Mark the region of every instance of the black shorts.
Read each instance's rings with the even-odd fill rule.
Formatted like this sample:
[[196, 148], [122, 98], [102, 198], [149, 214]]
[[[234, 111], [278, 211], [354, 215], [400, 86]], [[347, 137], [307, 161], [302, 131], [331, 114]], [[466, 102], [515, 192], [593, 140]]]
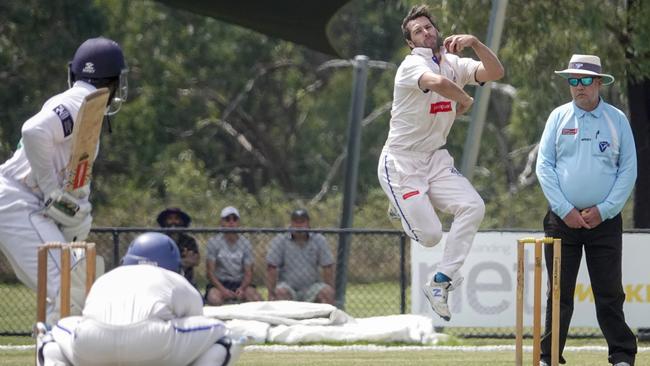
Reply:
[[[224, 287], [234, 292], [235, 291], [241, 286], [241, 282], [237, 281], [221, 281], [220, 279], [220, 281]], [[204, 295], [204, 299], [207, 299], [207, 294], [209, 293], [210, 289], [215, 287], [212, 283], [208, 283], [206, 286], [205, 294]], [[253, 284], [249, 285], [254, 288], [257, 287]]]

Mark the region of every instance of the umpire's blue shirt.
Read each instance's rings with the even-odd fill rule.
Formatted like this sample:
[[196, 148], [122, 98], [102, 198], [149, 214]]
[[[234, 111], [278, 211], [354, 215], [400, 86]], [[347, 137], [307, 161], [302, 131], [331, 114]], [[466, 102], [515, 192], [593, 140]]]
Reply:
[[574, 208], [579, 210], [597, 205], [602, 221], [614, 217], [621, 211], [633, 188], [637, 174], [636, 152], [632, 130], [624, 113], [611, 105], [604, 102], [601, 98], [597, 108], [589, 112], [582, 110], [573, 101], [561, 106], [552, 111], [548, 119], [540, 142], [536, 166], [536, 173], [543, 191], [554, 213], [563, 218]]

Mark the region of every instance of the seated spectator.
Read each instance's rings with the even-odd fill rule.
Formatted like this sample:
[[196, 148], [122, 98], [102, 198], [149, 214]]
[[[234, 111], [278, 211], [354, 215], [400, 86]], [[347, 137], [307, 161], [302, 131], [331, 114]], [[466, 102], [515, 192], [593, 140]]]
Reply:
[[[334, 279], [334, 259], [331, 251], [324, 236], [316, 233], [300, 232], [292, 232], [276, 236], [272, 241], [266, 258], [267, 264], [267, 286], [269, 294], [269, 300], [291, 300], [334, 304], [335, 300]], [[305, 209], [298, 209], [292, 212], [290, 228], [301, 229], [308, 229], [310, 220], [308, 213]]]
[[[252, 283], [254, 258], [251, 245], [248, 239], [236, 232], [224, 232], [209, 239], [207, 245], [206, 273], [209, 281], [206, 287], [205, 299], [207, 304], [217, 306], [225, 302], [262, 301], [261, 297]], [[220, 219], [221, 227], [228, 228], [237, 228], [240, 224], [240, 215], [236, 207], [228, 206], [221, 211]]]
[[[200, 258], [199, 249], [195, 238], [190, 235], [183, 232], [167, 232], [166, 234], [172, 238], [177, 244], [181, 255], [182, 269], [182, 274], [190, 283], [196, 287], [196, 283], [194, 277], [194, 269], [199, 263]], [[161, 228], [188, 228], [191, 222], [191, 217], [179, 208], [172, 207], [164, 210], [157, 216], [157, 221]]]

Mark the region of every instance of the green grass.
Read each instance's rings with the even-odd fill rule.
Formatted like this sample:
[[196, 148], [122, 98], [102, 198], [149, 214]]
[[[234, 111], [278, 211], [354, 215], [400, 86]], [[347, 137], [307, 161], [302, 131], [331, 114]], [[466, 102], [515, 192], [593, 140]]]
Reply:
[[[406, 351], [372, 352], [354, 351], [318, 353], [249, 351], [244, 353], [237, 365], [355, 365], [429, 365], [433, 363], [437, 365], [514, 365], [514, 351], [475, 352], [459, 351]], [[346, 312], [353, 316], [362, 317], [397, 314], [400, 310], [399, 285], [395, 282], [382, 282], [370, 284], [352, 284], [347, 287]], [[28, 332], [31, 328], [35, 312], [35, 297], [33, 292], [20, 285], [3, 283], [0, 288], [0, 329], [20, 330]], [[606, 354], [602, 352], [566, 352], [565, 356], [571, 365], [586, 366], [606, 364]], [[27, 365], [33, 363], [34, 350], [0, 350], [0, 365]], [[514, 339], [463, 338], [453, 337], [447, 345], [467, 345], [471, 346], [492, 345], [514, 345]], [[0, 337], [0, 345], [33, 345], [34, 341], [31, 337]], [[567, 346], [605, 345], [604, 339], [568, 339]], [[650, 365], [650, 351], [638, 355], [637, 365]], [[451, 334], [461, 334], [467, 330], [451, 329], [445, 330]], [[410, 310], [410, 292], [407, 288], [406, 310]], [[507, 328], [498, 328], [495, 333], [508, 333], [513, 330]], [[479, 334], [487, 330], [475, 328], [468, 331]], [[650, 342], [642, 342], [639, 346], [650, 347]], [[530, 364], [531, 354], [525, 353], [525, 358]], [[265, 296], [265, 288], [259, 288], [260, 292]], [[531, 339], [525, 339], [526, 344], [530, 345]]]
[[[400, 293], [399, 284], [395, 281], [387, 281], [385, 282], [365, 283], [361, 284], [355, 283], [349, 284], [347, 288], [345, 312], [356, 318], [400, 314]], [[0, 332], [7, 334], [30, 334], [35, 316], [35, 295], [33, 291], [19, 284], [13, 283], [0, 283]], [[443, 329], [445, 333], [462, 336], [472, 335], [484, 337], [496, 335], [511, 335], [515, 332], [513, 328], [454, 327], [454, 328]], [[600, 335], [600, 331], [596, 328], [571, 328], [571, 336]], [[410, 312], [410, 288], [406, 288], [406, 312]], [[262, 285], [258, 289], [262, 296], [266, 299], [266, 289]], [[526, 332], [530, 335], [531, 330], [527, 328]]]
[[[514, 365], [514, 352], [510, 351], [477, 352], [457, 351], [397, 351], [375, 352], [358, 351], [332, 352], [268, 352], [261, 350], [244, 352], [237, 365], [242, 366], [318, 365], [322, 366], [335, 365], [345, 366], [374, 365], [429, 365], [433, 364], [442, 366], [449, 365]], [[607, 364], [607, 352], [565, 352], [565, 357], [569, 365], [582, 366], [602, 365]], [[0, 350], [0, 365], [17, 366], [32, 364], [34, 357], [34, 349], [29, 350], [15, 351]], [[514, 344], [514, 340], [494, 339], [459, 339], [454, 342], [469, 346]], [[566, 346], [605, 346], [605, 341], [600, 339], [569, 339]], [[33, 340], [29, 337], [0, 337], [0, 345], [26, 345], [33, 344]], [[650, 365], [650, 351], [637, 354], [636, 365]], [[529, 364], [531, 359], [531, 353], [526, 352], [523, 359]], [[639, 347], [650, 347], [650, 342], [640, 342]], [[526, 344], [530, 345], [530, 341], [526, 340]]]
[[36, 315], [36, 293], [19, 283], [3, 282], [0, 286], [0, 331], [5, 332], [17, 333], [22, 332], [30, 332]]

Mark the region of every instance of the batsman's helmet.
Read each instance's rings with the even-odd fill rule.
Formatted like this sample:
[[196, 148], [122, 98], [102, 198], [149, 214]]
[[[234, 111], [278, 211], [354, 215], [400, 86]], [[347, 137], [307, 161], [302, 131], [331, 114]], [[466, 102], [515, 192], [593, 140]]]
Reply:
[[100, 37], [89, 39], [82, 43], [76, 51], [72, 61], [70, 63], [70, 68], [77, 80], [111, 78], [117, 78], [126, 66], [123, 54], [121, 48], [116, 42], [106, 38]]
[[181, 269], [181, 259], [179, 250], [175, 242], [168, 236], [161, 233], [153, 232], [149, 232], [140, 235], [133, 240], [121, 262], [122, 265], [150, 264], [158, 266], [174, 272], [180, 273]]
[[110, 115], [117, 113], [122, 103], [126, 101], [128, 88], [126, 74], [127, 76], [128, 70], [121, 47], [115, 41], [102, 37], [98, 37], [89, 39], [82, 43], [75, 52], [73, 59], [69, 63], [68, 81], [71, 87], [75, 81], [80, 80], [87, 82], [99, 88], [111, 85], [115, 85], [111, 88], [110, 107], [108, 113]]

